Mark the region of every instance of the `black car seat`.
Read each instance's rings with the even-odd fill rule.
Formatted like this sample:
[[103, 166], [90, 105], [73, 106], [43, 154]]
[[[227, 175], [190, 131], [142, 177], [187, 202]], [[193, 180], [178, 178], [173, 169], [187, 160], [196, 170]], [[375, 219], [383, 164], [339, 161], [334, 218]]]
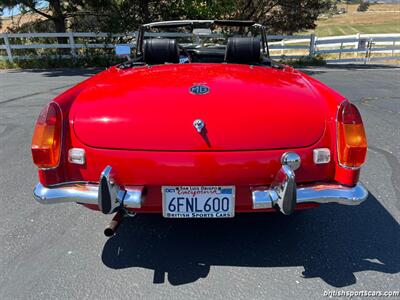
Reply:
[[154, 64], [175, 63], [179, 63], [179, 49], [176, 40], [172, 39], [148, 39], [144, 41], [143, 52], [143, 56], [145, 64]]
[[231, 63], [248, 64], [258, 64], [261, 60], [261, 54], [260, 39], [253, 37], [230, 37], [228, 39], [225, 54], [225, 62]]

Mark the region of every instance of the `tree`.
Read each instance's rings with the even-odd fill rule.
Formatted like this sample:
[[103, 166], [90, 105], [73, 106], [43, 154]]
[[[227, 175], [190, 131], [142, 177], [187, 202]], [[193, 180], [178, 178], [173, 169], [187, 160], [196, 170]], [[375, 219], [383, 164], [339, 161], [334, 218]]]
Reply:
[[[0, 0], [1, 5], [11, 7], [17, 5], [21, 6], [25, 11], [33, 11], [52, 22], [55, 32], [65, 32], [67, 28], [79, 31], [91, 31], [124, 32], [136, 30], [140, 24], [152, 21], [179, 19], [251, 19], [267, 26], [269, 32], [282, 33], [291, 33], [301, 30], [314, 28], [316, 20], [321, 13], [329, 9], [332, 0], [204, 0], [90, 0], [72, 0], [68, 1], [58, 0], [43, 1], [39, 0]], [[44, 3], [47, 9], [39, 9]]]
[[[69, 24], [74, 22], [74, 18], [83, 18], [88, 15], [95, 15], [97, 10], [107, 6], [108, 0], [49, 0], [45, 1], [41, 0], [0, 0], [0, 8], [5, 8], [3, 7], [12, 8], [17, 6], [20, 8], [21, 14], [25, 14], [31, 12], [38, 14], [53, 25], [52, 31], [63, 33], [67, 31]], [[68, 43], [67, 38], [63, 37], [58, 37], [58, 43]], [[42, 22], [42, 20], [36, 20], [34, 23]]]
[[335, 1], [331, 0], [218, 0], [181, 0], [177, 1], [159, 0], [113, 0], [108, 2], [107, 12], [109, 12], [108, 17], [102, 19], [102, 30], [106, 26], [116, 32], [131, 31], [135, 30], [140, 24], [151, 21], [155, 21], [177, 19], [237, 19], [246, 20], [250, 19], [266, 25], [269, 32], [282, 33], [292, 33], [300, 30], [316, 28], [315, 22], [320, 14], [328, 10]]
[[266, 25], [268, 32], [291, 34], [300, 30], [316, 28], [315, 22], [320, 14], [325, 11], [329, 10], [332, 1], [310, 0], [301, 0], [297, 1], [287, 0], [241, 0], [234, 2], [238, 2], [238, 8], [233, 17], [240, 19], [251, 19]]
[[[40, 9], [39, 6], [45, 1], [33, 0], [0, 0], [1, 7], [7, 7], [12, 8], [16, 6], [20, 6], [22, 14], [30, 11], [36, 13], [44, 18], [52, 21], [54, 25], [56, 32], [66, 32], [66, 22], [65, 24], [66, 17], [65, 10], [62, 4], [62, 0], [52, 0], [46, 1], [48, 9]], [[60, 43], [66, 43], [66, 38], [59, 38], [58, 41]]]
[[361, 2], [358, 7], [357, 10], [357, 11], [362, 12], [363, 12], [367, 11], [369, 7], [369, 3], [367, 2]]

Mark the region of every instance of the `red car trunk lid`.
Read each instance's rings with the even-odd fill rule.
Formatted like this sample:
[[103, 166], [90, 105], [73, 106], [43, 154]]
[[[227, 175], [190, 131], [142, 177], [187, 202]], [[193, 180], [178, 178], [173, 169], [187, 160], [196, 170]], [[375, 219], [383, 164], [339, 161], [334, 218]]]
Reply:
[[[113, 149], [187, 151], [216, 150], [214, 151], [277, 149], [302, 147], [313, 145], [322, 136], [325, 126], [325, 100], [317, 97], [308, 83], [297, 73], [264, 67], [255, 67], [244, 65], [218, 64], [182, 64], [144, 67], [128, 70], [112, 70], [108, 78], [85, 90], [77, 97], [71, 109], [70, 114], [74, 130], [78, 138], [88, 146]], [[192, 85], [206, 85], [210, 91], [202, 95], [189, 93]], [[205, 122], [205, 129], [200, 135], [192, 124], [197, 118]]]

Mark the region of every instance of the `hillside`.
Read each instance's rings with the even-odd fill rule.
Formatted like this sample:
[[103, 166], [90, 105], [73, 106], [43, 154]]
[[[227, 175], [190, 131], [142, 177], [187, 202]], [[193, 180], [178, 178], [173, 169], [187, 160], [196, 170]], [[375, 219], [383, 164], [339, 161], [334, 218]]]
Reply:
[[34, 22], [38, 20], [44, 20], [44, 17], [36, 13], [28, 13], [24, 14], [18, 14], [14, 16], [6, 17], [2, 17], [1, 22], [0, 29], [0, 33], [4, 32], [8, 32], [10, 27], [11, 28], [16, 26], [20, 26], [24, 24]]
[[[357, 33], [400, 33], [400, 3], [396, 4], [371, 4], [367, 12], [357, 12], [358, 5], [348, 5], [348, 12], [342, 14], [325, 17], [320, 18], [317, 22], [317, 28], [308, 32], [314, 32], [319, 36], [351, 35]], [[346, 8], [346, 4], [338, 5], [338, 8]]]

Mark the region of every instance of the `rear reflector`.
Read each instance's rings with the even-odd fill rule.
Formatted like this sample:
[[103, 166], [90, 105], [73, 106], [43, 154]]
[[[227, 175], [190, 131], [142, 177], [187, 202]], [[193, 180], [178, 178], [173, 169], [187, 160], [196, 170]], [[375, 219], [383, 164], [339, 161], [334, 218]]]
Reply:
[[80, 148], [73, 148], [69, 150], [68, 155], [68, 161], [71, 163], [82, 165], [86, 164], [85, 163], [85, 150]]
[[352, 168], [358, 168], [365, 162], [367, 149], [367, 140], [361, 116], [356, 106], [346, 101], [347, 102], [342, 103], [339, 109], [338, 114], [337, 127], [338, 125], [338, 159], [341, 166]]
[[313, 150], [313, 160], [315, 164], [325, 164], [330, 162], [331, 155], [330, 154], [330, 149], [326, 148], [318, 148]]
[[39, 168], [53, 168], [58, 166], [60, 158], [62, 128], [62, 115], [59, 107], [56, 103], [52, 102], [43, 108], [37, 120], [33, 135], [31, 148], [33, 161]]

